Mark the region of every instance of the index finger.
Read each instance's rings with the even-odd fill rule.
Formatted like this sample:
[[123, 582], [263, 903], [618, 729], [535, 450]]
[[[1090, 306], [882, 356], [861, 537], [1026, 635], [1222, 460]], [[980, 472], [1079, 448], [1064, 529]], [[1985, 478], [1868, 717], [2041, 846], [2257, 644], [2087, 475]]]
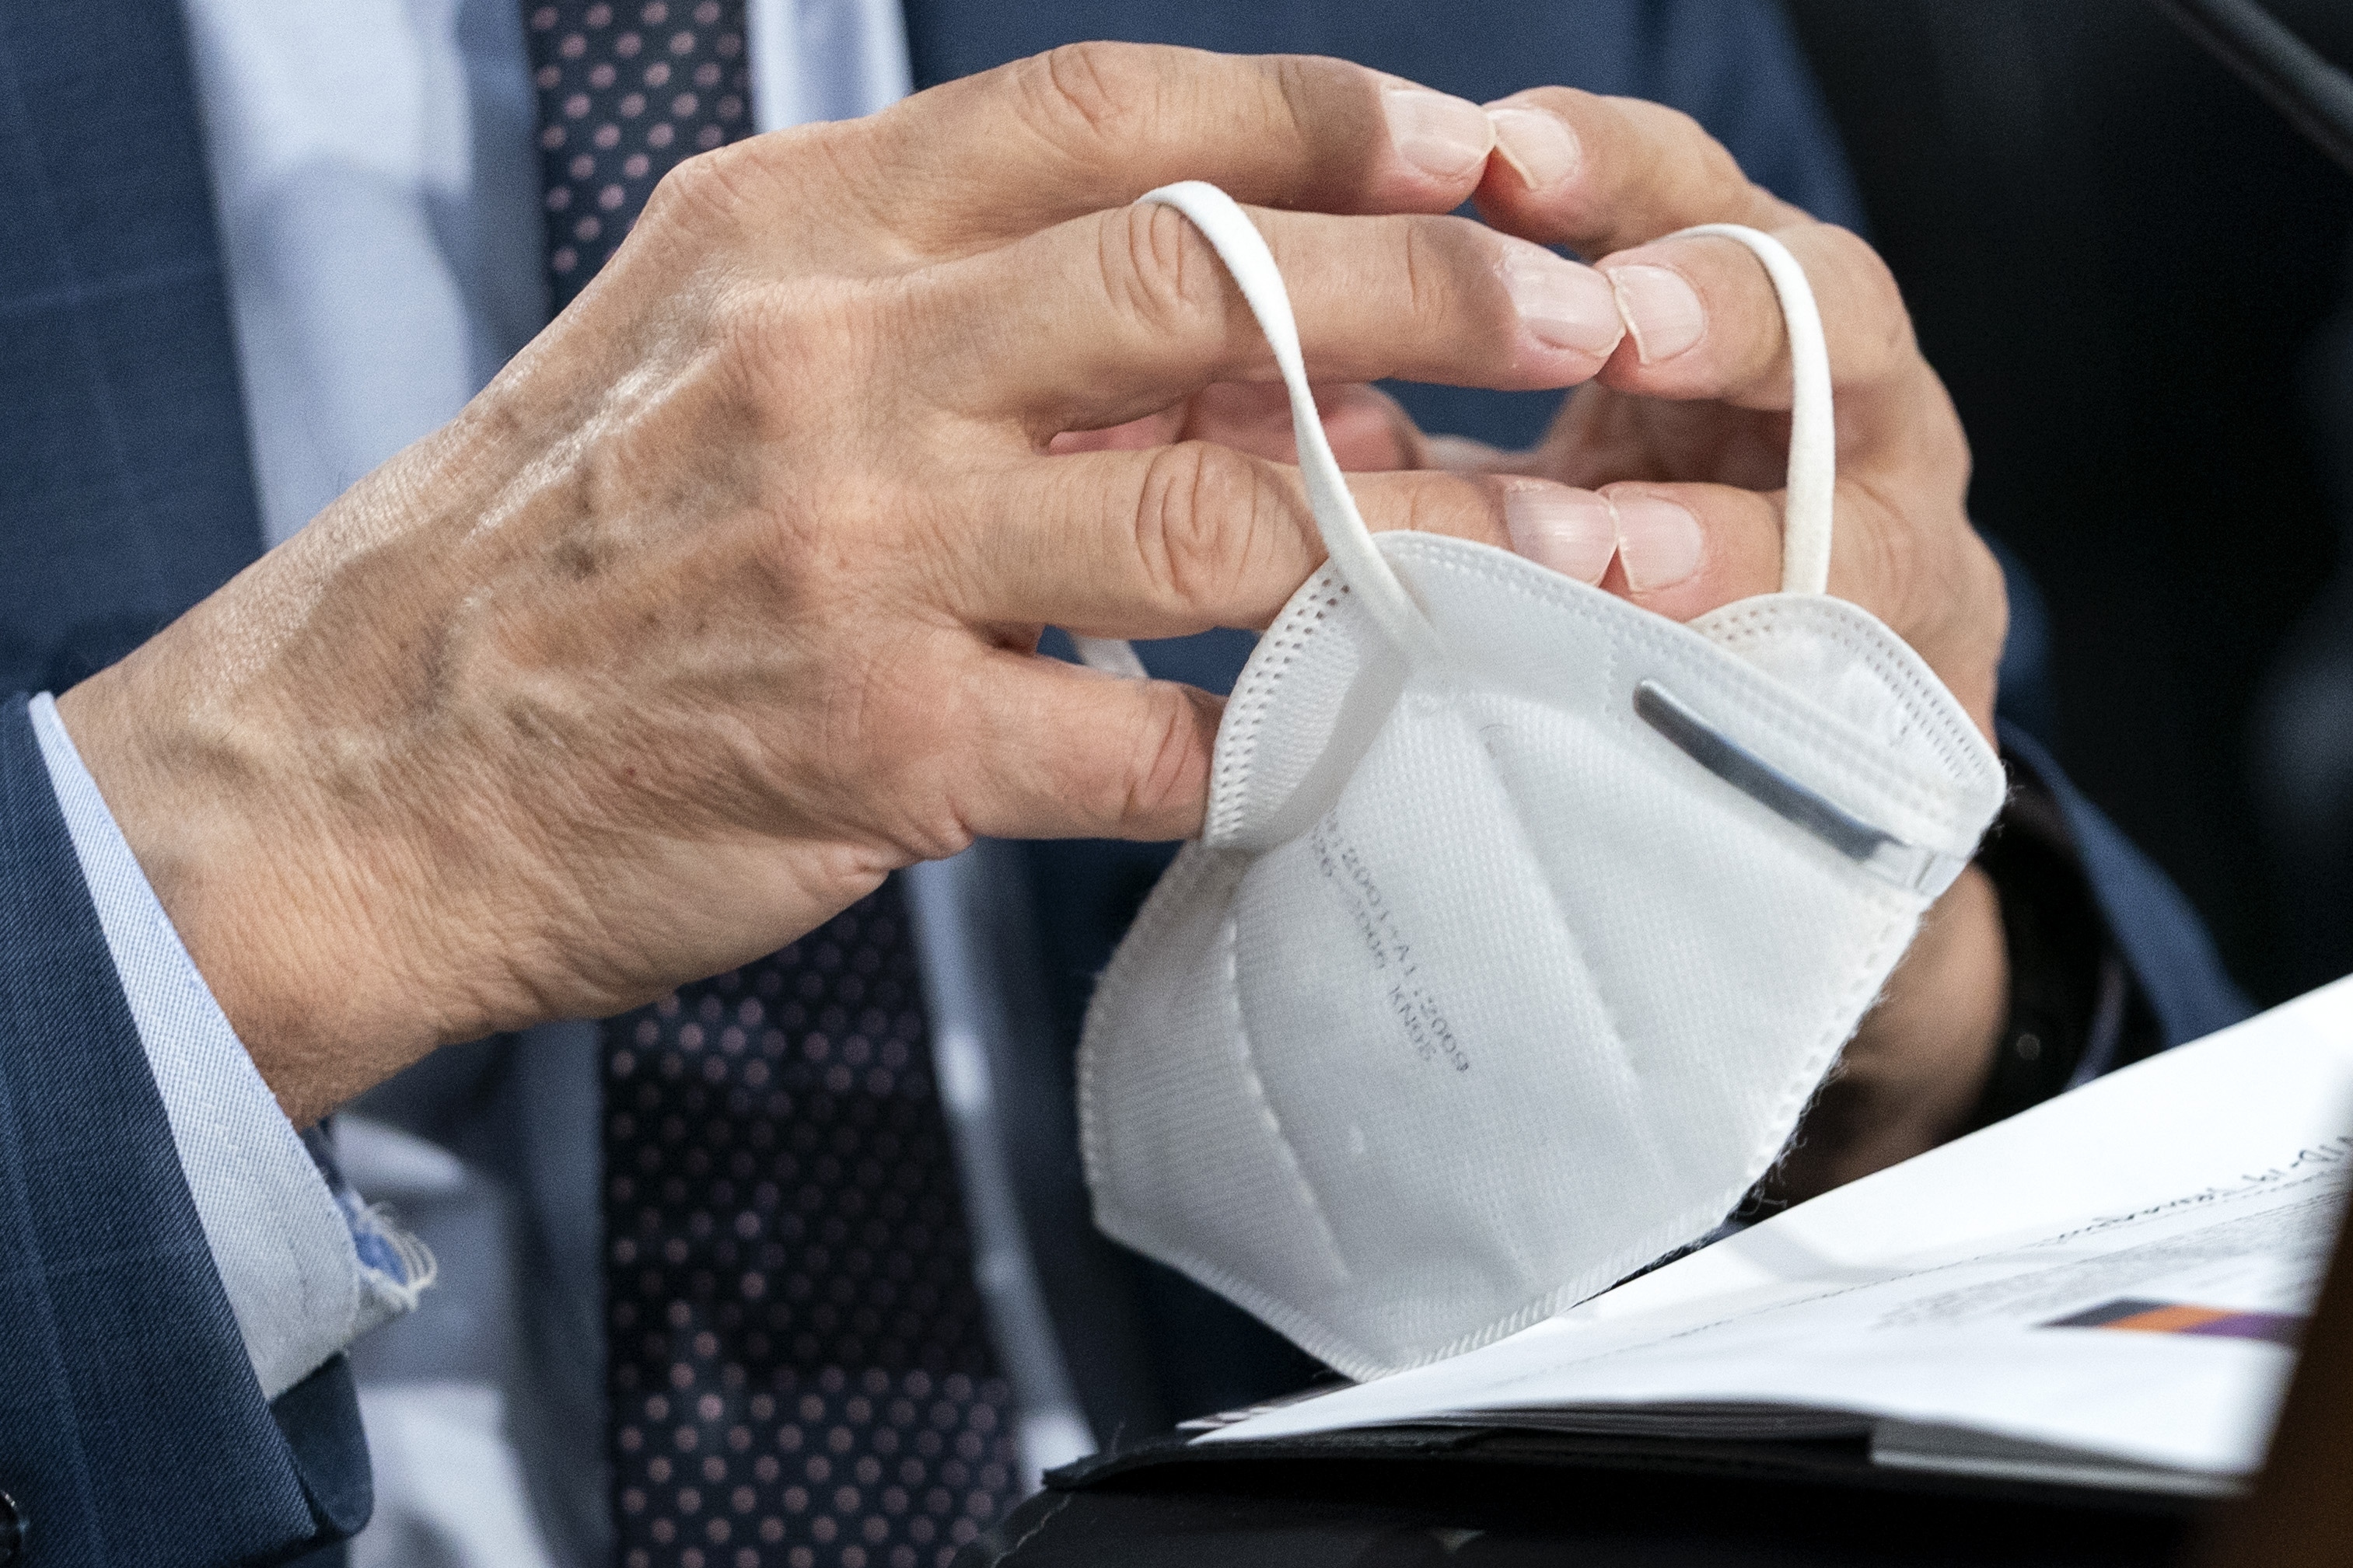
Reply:
[[1337, 59], [1299, 56], [1234, 57], [1172, 47], [1093, 42], [1071, 45], [912, 97], [866, 123], [864, 136], [842, 143], [860, 203], [925, 253], [957, 253], [1124, 203], [1160, 185], [1188, 178], [1208, 181], [1245, 204], [1343, 214], [1450, 211], [1472, 195], [1485, 168], [1494, 130], [1484, 110], [1465, 100]]

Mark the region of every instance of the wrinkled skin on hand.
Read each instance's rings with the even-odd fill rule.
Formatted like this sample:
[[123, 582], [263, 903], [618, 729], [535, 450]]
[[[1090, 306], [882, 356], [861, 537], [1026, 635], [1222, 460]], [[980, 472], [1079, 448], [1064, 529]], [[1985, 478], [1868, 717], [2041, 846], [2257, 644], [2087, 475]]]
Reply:
[[[399, 456], [131, 658], [66, 694], [59, 711], [199, 969], [289, 1113], [303, 1122], [439, 1045], [548, 1017], [606, 1015], [780, 946], [871, 889], [891, 869], [990, 835], [1178, 837], [1199, 830], [1219, 704], [1174, 684], [1113, 681], [1035, 655], [1041, 626], [1155, 637], [1269, 620], [1320, 555], [1295, 470], [1213, 442], [1057, 455], [1056, 435], [1123, 423], [1218, 384], [1271, 379], [1271, 354], [1220, 265], [1178, 214], [1126, 204], [1174, 178], [1209, 178], [1250, 204], [1290, 279], [1314, 374], [1341, 383], [1393, 375], [1540, 388], [1592, 376], [1622, 335], [1609, 287], [1589, 269], [1447, 214], [1485, 178], [1493, 129], [1479, 108], [1338, 62], [1083, 45], [925, 93], [871, 119], [763, 136], [691, 160], [664, 181], [613, 263], [453, 423]], [[1435, 529], [1503, 542], [1502, 487], [1487, 478], [1424, 471], [1368, 479], [1362, 502], [1372, 526]]]

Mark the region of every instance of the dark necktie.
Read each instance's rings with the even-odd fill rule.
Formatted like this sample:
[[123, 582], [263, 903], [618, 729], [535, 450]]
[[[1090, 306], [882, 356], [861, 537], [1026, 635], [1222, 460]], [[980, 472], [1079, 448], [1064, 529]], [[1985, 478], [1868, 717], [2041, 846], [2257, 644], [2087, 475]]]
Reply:
[[526, 26], [537, 97], [549, 273], [554, 310], [565, 307], [617, 248], [662, 174], [685, 158], [750, 133], [752, 121], [743, 0], [559, 0], [536, 5], [525, 0]]
[[[895, 880], [799, 942], [755, 965], [697, 984], [606, 1026], [605, 1194], [608, 1430], [617, 1563], [636, 1568], [938, 1568], [1006, 1510], [1018, 1488], [1012, 1399], [987, 1333], [947, 1125], [933, 1081], [929, 1040], [904, 905]], [[561, 1], [525, 8], [541, 113], [552, 294], [560, 309], [617, 245], [660, 174], [686, 156], [749, 132], [742, 0]]]

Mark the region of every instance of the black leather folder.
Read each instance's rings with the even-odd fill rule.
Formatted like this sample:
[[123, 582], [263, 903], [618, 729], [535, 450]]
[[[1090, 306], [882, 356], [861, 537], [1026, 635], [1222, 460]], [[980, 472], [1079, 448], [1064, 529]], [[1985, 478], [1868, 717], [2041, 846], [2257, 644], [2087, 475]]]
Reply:
[[2183, 1497], [1887, 1469], [1871, 1463], [1863, 1438], [1743, 1441], [1605, 1437], [1515, 1430], [1403, 1428], [1323, 1435], [1304, 1439], [1205, 1446], [1167, 1438], [1055, 1470], [1044, 1489], [976, 1544], [966, 1562], [1018, 1568], [1499, 1568], [1542, 1564], [1577, 1568], [1778, 1568], [1918, 1564], [2055, 1568], [2174, 1563], [2190, 1540], [2205, 1505]]

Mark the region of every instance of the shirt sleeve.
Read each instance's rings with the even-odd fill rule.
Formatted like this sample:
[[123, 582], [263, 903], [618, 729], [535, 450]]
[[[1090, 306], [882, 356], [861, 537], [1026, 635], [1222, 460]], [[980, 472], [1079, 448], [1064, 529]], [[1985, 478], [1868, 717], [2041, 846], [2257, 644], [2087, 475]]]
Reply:
[[32, 725], [168, 1121], [195, 1210], [261, 1389], [271, 1399], [300, 1382], [368, 1330], [412, 1308], [434, 1273], [430, 1255], [343, 1184], [331, 1158], [319, 1158], [283, 1113], [177, 936], [66, 731], [49, 695], [30, 702]]

